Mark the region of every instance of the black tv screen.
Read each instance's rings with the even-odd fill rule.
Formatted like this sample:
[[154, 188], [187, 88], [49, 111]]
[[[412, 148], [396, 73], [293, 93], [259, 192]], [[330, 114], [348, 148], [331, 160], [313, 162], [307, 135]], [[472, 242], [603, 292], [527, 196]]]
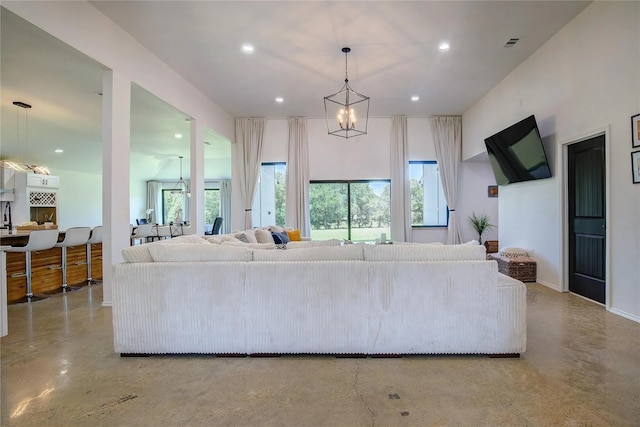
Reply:
[[551, 173], [542, 141], [534, 115], [532, 115], [517, 123], [485, 139], [485, 143], [493, 171], [498, 185], [504, 185], [513, 183], [547, 178], [551, 178]]

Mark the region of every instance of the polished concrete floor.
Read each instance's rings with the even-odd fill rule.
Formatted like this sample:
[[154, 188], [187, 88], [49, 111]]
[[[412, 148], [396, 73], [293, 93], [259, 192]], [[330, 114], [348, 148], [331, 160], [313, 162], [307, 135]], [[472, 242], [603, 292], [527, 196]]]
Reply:
[[102, 307], [102, 285], [87, 287], [66, 295], [58, 294], [44, 301], [9, 306], [9, 335], [1, 339], [1, 426], [414, 426], [640, 426], [640, 324], [612, 314], [597, 305], [570, 294], [561, 294], [537, 284], [528, 284], [528, 350], [518, 359], [494, 359], [478, 356], [430, 356], [387, 359], [349, 359], [329, 357], [230, 358], [203, 356], [121, 358], [113, 352], [111, 309]]

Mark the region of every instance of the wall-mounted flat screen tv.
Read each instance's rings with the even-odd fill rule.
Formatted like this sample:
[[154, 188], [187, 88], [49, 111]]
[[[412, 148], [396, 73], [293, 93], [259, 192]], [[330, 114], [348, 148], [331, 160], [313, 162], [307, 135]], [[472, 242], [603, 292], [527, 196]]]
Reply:
[[485, 139], [485, 143], [493, 171], [498, 185], [503, 185], [520, 182], [548, 178], [552, 176], [542, 141], [534, 115], [532, 115], [517, 123]]

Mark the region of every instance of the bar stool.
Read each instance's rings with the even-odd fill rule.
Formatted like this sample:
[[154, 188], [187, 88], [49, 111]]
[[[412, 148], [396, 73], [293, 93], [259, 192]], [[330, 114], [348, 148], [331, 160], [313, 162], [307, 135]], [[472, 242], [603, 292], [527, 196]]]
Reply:
[[95, 226], [91, 231], [90, 237], [87, 243], [87, 279], [88, 285], [92, 285], [92, 262], [91, 247], [93, 244], [102, 243], [103, 235], [102, 230], [102, 226]]
[[56, 244], [59, 235], [58, 230], [54, 229], [50, 230], [35, 230], [30, 232], [28, 241], [25, 246], [13, 246], [5, 250], [5, 252], [25, 252], [25, 271], [24, 275], [26, 276], [26, 294], [27, 302], [30, 302], [34, 296], [32, 291], [31, 268], [31, 253], [34, 251], [39, 251], [53, 248]]
[[[73, 227], [66, 230], [64, 239], [60, 242], [56, 243], [54, 247], [61, 247], [62, 251], [62, 290], [64, 294], [70, 288], [66, 282], [66, 276], [67, 264], [66, 260], [67, 256], [67, 248], [77, 246], [86, 245], [90, 237], [91, 227]], [[71, 290], [76, 290], [79, 288], [74, 288]]]

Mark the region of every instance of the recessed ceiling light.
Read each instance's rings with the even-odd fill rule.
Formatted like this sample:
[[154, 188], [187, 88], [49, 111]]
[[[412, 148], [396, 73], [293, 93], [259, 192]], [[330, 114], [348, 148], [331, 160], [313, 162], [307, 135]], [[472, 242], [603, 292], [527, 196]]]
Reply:
[[184, 136], [180, 133], [175, 133], [174, 136], [176, 139], [180, 139]]
[[440, 43], [438, 47], [440, 51], [445, 51], [449, 50], [450, 46], [448, 42], [444, 41]]
[[56, 153], [62, 153], [65, 151], [62, 149], [58, 149], [60, 148], [56, 149], [53, 151]]
[[242, 51], [245, 53], [249, 54], [254, 52], [254, 46], [250, 44], [246, 43], [242, 45]]
[[417, 95], [413, 95], [411, 98], [412, 101], [415, 102], [419, 101], [420, 97]]
[[283, 103], [284, 99], [285, 98], [280, 97], [276, 97], [275, 100], [278, 103]]

